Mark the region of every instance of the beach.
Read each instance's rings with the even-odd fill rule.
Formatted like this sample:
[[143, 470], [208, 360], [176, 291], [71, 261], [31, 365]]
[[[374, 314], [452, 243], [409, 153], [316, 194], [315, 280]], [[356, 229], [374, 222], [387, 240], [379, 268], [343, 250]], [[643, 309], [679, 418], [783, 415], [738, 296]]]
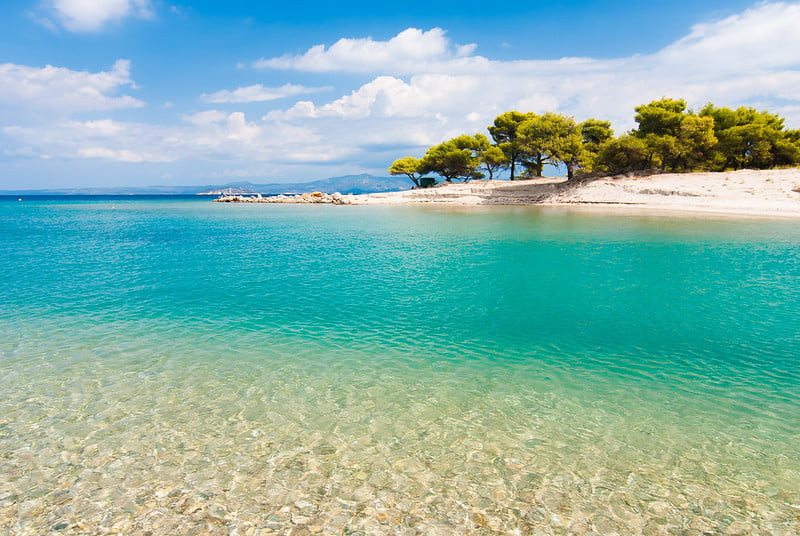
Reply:
[[742, 217], [800, 218], [800, 169], [783, 169], [779, 170], [743, 170], [724, 172], [669, 173], [638, 176], [619, 176], [573, 181], [560, 177], [529, 179], [512, 181], [488, 180], [449, 183], [443, 182], [431, 188], [357, 195], [328, 194], [316, 192], [299, 195], [284, 195], [272, 197], [228, 196], [216, 200], [230, 202], [359, 205], [445, 205], [460, 206], [505, 205], [552, 207], [592, 208], [596, 210], [681, 214], [701, 213]]
[[700, 213], [741, 217], [800, 218], [800, 169], [744, 170], [724, 172], [666, 173], [640, 175], [628, 175], [569, 181], [563, 177], [554, 177], [518, 180], [480, 180], [465, 182], [442, 182], [430, 188], [356, 195], [329, 194], [318, 192], [270, 197], [240, 196], [226, 196], [216, 201], [256, 203], [363, 205], [422, 205], [465, 206], [497, 205], [577, 208], [629, 213], [696, 214]]
[[744, 170], [724, 172], [670, 173], [642, 176], [602, 178], [571, 184], [563, 178], [548, 178], [513, 181], [475, 181], [464, 183], [441, 184], [434, 188], [357, 196], [348, 199], [355, 204], [384, 204], [431, 203], [461, 205], [499, 204], [504, 205], [581, 206], [637, 209], [650, 211], [697, 212], [734, 215], [800, 218], [800, 170], [796, 169], [778, 170]]

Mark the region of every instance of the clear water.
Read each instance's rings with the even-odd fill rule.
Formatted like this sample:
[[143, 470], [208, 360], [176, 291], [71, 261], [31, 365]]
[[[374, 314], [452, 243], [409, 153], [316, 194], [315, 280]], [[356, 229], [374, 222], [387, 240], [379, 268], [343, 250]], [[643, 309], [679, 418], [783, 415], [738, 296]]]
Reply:
[[600, 216], [568, 212], [502, 208], [457, 210], [375, 207], [227, 205], [200, 199], [0, 199], [0, 534], [598, 534], [797, 534], [800, 530], [800, 228], [797, 222]]

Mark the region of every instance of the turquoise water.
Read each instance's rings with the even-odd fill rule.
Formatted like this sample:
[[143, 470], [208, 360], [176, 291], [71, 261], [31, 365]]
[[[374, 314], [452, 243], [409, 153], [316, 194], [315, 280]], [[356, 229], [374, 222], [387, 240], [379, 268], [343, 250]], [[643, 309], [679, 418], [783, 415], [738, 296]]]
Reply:
[[0, 495], [0, 531], [9, 534], [495, 534], [797, 534], [800, 530], [800, 229], [798, 222], [597, 215], [565, 211], [503, 208], [464, 209], [218, 204], [196, 199], [64, 199], [0, 200]]

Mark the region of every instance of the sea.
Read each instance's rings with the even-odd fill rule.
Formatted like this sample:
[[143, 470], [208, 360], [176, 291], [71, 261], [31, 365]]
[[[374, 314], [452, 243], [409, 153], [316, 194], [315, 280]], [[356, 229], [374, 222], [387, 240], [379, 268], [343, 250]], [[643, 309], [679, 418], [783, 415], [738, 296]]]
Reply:
[[800, 222], [787, 220], [605, 213], [526, 207], [446, 207], [223, 204], [196, 197], [0, 197], [0, 535], [415, 535], [795, 535], [800, 533]]

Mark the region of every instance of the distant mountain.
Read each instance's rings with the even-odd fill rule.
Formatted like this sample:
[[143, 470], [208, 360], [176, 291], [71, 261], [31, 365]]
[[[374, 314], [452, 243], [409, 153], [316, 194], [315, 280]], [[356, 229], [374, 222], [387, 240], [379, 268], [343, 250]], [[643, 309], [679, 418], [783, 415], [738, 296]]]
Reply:
[[350, 175], [306, 182], [256, 184], [248, 182], [238, 182], [219, 185], [191, 186], [153, 186], [139, 187], [75, 188], [31, 190], [12, 190], [0, 191], [0, 195], [218, 195], [222, 193], [239, 194], [251, 194], [260, 193], [264, 195], [291, 194], [319, 191], [325, 193], [358, 194], [407, 190], [412, 186], [408, 179], [396, 177], [379, 177], [367, 174]]
[[0, 190], [0, 195], [10, 195], [14, 196], [33, 195], [149, 195], [193, 195], [198, 194], [199, 190], [207, 187], [193, 186], [146, 186], [142, 187], [95, 187], [73, 188], [49, 189], [13, 190]]
[[366, 174], [336, 177], [308, 182], [292, 183], [255, 184], [246, 182], [232, 183], [207, 189], [198, 193], [202, 195], [218, 195], [222, 193], [237, 194], [249, 194], [260, 193], [265, 195], [306, 193], [316, 191], [327, 193], [355, 194], [410, 190], [411, 184], [408, 180], [395, 177], [378, 177]]

